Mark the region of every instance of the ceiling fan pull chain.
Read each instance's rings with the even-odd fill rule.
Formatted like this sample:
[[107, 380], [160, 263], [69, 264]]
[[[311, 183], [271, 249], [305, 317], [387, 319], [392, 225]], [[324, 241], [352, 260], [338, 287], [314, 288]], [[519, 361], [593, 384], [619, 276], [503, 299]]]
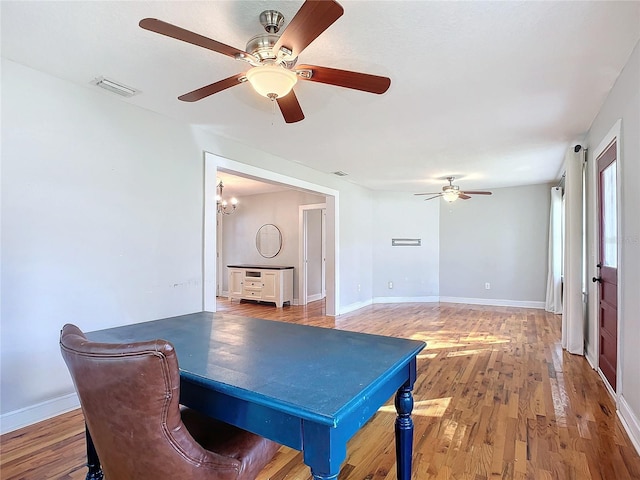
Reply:
[[273, 97], [271, 100], [272, 108], [272, 115], [271, 126], [273, 127], [275, 123], [276, 113], [276, 101]]

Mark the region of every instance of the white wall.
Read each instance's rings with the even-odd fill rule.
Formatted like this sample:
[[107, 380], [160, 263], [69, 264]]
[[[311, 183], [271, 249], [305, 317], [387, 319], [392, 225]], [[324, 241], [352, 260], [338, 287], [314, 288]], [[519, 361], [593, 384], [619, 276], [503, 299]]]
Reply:
[[[376, 193], [373, 204], [374, 229], [373, 234], [373, 255], [374, 273], [373, 296], [375, 302], [392, 301], [398, 302], [407, 301], [437, 301], [439, 292], [438, 286], [440, 237], [438, 201], [428, 202], [409, 194], [382, 192]], [[421, 246], [392, 246], [392, 238], [421, 239]], [[393, 288], [388, 288], [391, 281]]]
[[[74, 390], [58, 349], [58, 332], [65, 322], [74, 322], [86, 331], [202, 310], [203, 151], [209, 152], [339, 191], [348, 207], [339, 212], [338, 243], [347, 250], [361, 239], [360, 232], [371, 230], [371, 215], [359, 215], [358, 208], [370, 204], [370, 192], [336, 177], [212, 135], [129, 104], [124, 100], [91, 86], [78, 86], [4, 59], [2, 65], [2, 232], [0, 392], [2, 431], [61, 412], [59, 399]], [[348, 255], [338, 257], [337, 285], [343, 272], [370, 277], [371, 262]], [[338, 292], [338, 297], [353, 302], [350, 292]]]
[[[594, 152], [617, 121], [621, 119], [620, 143], [621, 147], [618, 160], [620, 200], [619, 225], [619, 289], [620, 301], [618, 308], [620, 346], [619, 351], [619, 398], [618, 407], [621, 415], [628, 427], [636, 446], [640, 451], [640, 362], [637, 355], [640, 348], [640, 237], [640, 150], [640, 42], [635, 48], [628, 62], [593, 123], [587, 136], [589, 175], [587, 186], [594, 186], [595, 159]], [[595, 209], [594, 191], [592, 187], [589, 191], [588, 213], [587, 217], [590, 225], [588, 239], [588, 279], [597, 275], [596, 268], [594, 223], [597, 213]], [[597, 292], [591, 283], [589, 293], [589, 332], [597, 331]], [[594, 342], [589, 340], [586, 353], [593, 359], [597, 358]]]
[[[343, 314], [366, 305], [371, 304], [373, 271], [371, 239], [375, 228], [372, 213], [372, 192], [367, 191], [367, 195], [355, 195], [350, 192], [341, 192], [340, 201], [340, 231], [339, 256], [341, 265], [340, 276], [340, 302]], [[331, 236], [329, 220], [327, 222], [327, 239]], [[345, 266], [348, 260], [349, 266]]]
[[[325, 203], [325, 197], [288, 189], [287, 191], [239, 197], [239, 205], [236, 212], [229, 216], [222, 216], [223, 228], [222, 262], [223, 268], [230, 264], [249, 264], [294, 266], [294, 299], [299, 299], [298, 284], [298, 276], [300, 271], [299, 258], [299, 205]], [[257, 251], [255, 242], [257, 230], [263, 225], [268, 223], [276, 225], [281, 232], [283, 239], [282, 249], [278, 255], [272, 258], [264, 258]], [[228, 291], [228, 279], [224, 275], [223, 290]]]
[[64, 323], [72, 322], [87, 330], [196, 311], [201, 308], [201, 220], [202, 189], [193, 187], [201, 184], [202, 156], [186, 127], [176, 128], [175, 122], [8, 62], [2, 63], [2, 268], [1, 409], [5, 413], [73, 391], [58, 349], [58, 333]]
[[[543, 308], [546, 291], [549, 209], [549, 185], [535, 185], [512, 188], [492, 189], [492, 196], [476, 196], [467, 200], [458, 200], [450, 204], [440, 201], [440, 295], [449, 299], [498, 305], [503, 302]], [[490, 290], [485, 289], [485, 283], [490, 283]]]

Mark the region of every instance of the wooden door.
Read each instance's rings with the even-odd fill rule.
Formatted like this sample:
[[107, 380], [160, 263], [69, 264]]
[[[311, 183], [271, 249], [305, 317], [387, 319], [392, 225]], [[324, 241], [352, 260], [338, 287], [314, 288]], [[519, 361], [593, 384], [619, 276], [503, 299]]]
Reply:
[[599, 270], [598, 277], [594, 277], [593, 281], [599, 283], [599, 306], [598, 310], [599, 330], [599, 366], [600, 370], [615, 392], [616, 389], [617, 355], [618, 342], [617, 307], [617, 267], [618, 263], [617, 252], [617, 182], [616, 141], [614, 140], [597, 159], [598, 167], [599, 237], [599, 261], [597, 266]]

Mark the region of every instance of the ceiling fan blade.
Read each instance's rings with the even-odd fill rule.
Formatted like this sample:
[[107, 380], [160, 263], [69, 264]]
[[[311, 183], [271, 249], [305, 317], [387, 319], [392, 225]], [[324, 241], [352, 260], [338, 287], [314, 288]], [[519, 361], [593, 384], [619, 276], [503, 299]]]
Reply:
[[314, 40], [339, 18], [344, 12], [343, 8], [335, 0], [307, 0], [298, 11], [289, 23], [274, 46], [272, 52], [278, 52], [282, 46], [293, 52], [293, 56], [296, 57]]
[[239, 74], [235, 75], [211, 84], [182, 95], [178, 97], [179, 100], [187, 102], [192, 102], [197, 101], [226, 89], [244, 83], [239, 80], [244, 76], [244, 72]]
[[242, 56], [250, 56], [248, 53], [201, 35], [154, 18], [145, 18], [139, 22], [139, 26], [144, 29], [170, 37], [214, 51], [235, 58], [239, 55]]
[[298, 122], [304, 119], [304, 114], [293, 90], [288, 94], [281, 98], [277, 98], [276, 100], [286, 123], [293, 123]]
[[437, 192], [433, 192], [429, 193], [419, 193], [413, 194], [417, 196], [426, 195], [437, 195], [441, 194], [441, 192], [435, 193]]
[[363, 91], [372, 93], [381, 94], [387, 91], [391, 82], [389, 78], [380, 76], [350, 71], [310, 65], [302, 65], [295, 68], [297, 71], [302, 70], [308, 70], [312, 72], [311, 77], [307, 78], [303, 75], [299, 75], [301, 79]]
[[425, 201], [440, 197], [442, 196], [442, 194], [439, 194], [435, 195], [431, 197], [424, 199]]
[[468, 195], [492, 195], [492, 192], [484, 191], [461, 191], [460, 193]]
[[467, 195], [466, 195], [462, 192], [460, 192], [458, 196], [459, 199], [464, 199], [462, 200], [470, 199], [471, 197]]

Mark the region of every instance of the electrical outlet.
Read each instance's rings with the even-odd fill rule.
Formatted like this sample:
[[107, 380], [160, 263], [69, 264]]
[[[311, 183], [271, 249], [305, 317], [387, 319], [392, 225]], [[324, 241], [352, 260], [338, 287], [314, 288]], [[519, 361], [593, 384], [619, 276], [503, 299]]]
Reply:
[[388, 287], [389, 289], [393, 289], [393, 282], [391, 281], [388, 282]]
[[491, 286], [492, 285], [488, 282], [486, 283], [485, 284], [485, 288], [486, 290], [490, 290]]

